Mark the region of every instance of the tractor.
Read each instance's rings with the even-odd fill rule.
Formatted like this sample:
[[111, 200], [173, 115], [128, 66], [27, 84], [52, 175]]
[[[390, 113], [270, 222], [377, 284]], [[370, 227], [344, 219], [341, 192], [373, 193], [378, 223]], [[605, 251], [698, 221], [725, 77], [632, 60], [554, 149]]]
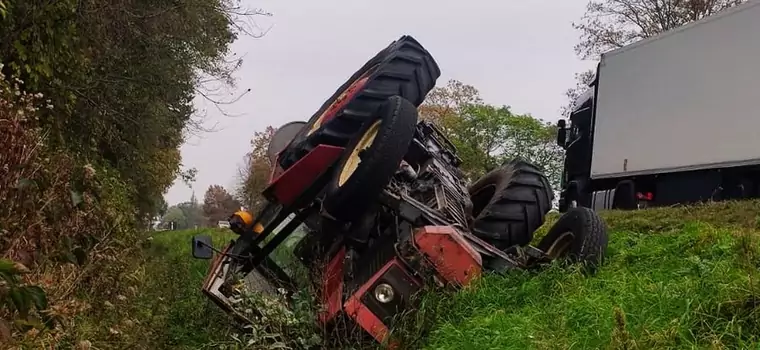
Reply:
[[269, 184], [262, 194], [268, 203], [255, 215], [243, 211], [233, 214], [228, 223], [238, 237], [220, 251], [213, 248], [210, 236], [193, 236], [193, 253], [196, 258], [214, 259], [202, 289], [221, 308], [243, 318], [230, 304], [230, 275], [254, 275], [253, 281], [264, 288], [291, 291], [298, 285], [289, 273], [272, 258], [273, 251], [301, 226], [306, 232], [292, 249], [300, 264], [307, 266], [321, 306], [317, 321], [327, 328], [341, 320], [349, 322], [379, 342], [386, 341], [398, 313], [414, 309], [415, 295], [422, 289], [465, 286], [486, 273], [500, 273], [514, 269], [527, 269], [559, 258], [582, 264], [593, 270], [602, 263], [609, 238], [600, 216], [587, 208], [575, 208], [562, 215], [535, 247], [530, 245], [535, 231], [542, 226], [555, 198], [549, 180], [536, 165], [518, 159], [509, 161], [468, 185], [455, 147], [434, 123], [418, 119], [418, 108], [441, 73], [430, 53], [411, 36], [403, 36], [378, 53], [337, 90], [307, 122], [289, 122], [274, 133], [268, 151], [272, 167]]

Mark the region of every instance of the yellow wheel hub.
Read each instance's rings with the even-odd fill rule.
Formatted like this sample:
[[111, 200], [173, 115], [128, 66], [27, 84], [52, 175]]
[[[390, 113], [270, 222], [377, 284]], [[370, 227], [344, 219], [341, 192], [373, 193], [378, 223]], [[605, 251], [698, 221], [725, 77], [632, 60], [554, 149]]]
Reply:
[[553, 243], [547, 250], [545, 253], [552, 259], [557, 259], [561, 257], [570, 247], [574, 238], [574, 234], [571, 232], [566, 232], [556, 239]]
[[381, 120], [377, 120], [370, 126], [356, 145], [351, 151], [351, 153], [348, 159], [343, 166], [339, 175], [338, 186], [343, 186], [355, 172], [361, 162], [360, 154], [371, 147], [378, 133], [381, 124]]

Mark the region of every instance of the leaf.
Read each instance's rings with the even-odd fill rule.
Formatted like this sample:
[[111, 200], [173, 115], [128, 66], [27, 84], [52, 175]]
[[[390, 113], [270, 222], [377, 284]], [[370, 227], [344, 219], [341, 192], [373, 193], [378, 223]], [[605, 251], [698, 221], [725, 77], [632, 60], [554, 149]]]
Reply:
[[26, 53], [26, 48], [22, 45], [20, 41], [17, 40], [13, 42], [13, 45], [16, 50], [16, 52], [21, 61], [26, 61], [27, 58]]
[[28, 315], [29, 307], [29, 300], [25, 294], [18, 288], [12, 288], [8, 293], [12, 301], [15, 308], [24, 319]]
[[15, 266], [14, 262], [4, 259], [0, 259], [0, 272], [8, 273], [10, 274], [14, 274], [16, 273]]
[[14, 320], [14, 324], [19, 327], [23, 329], [21, 330], [27, 331], [32, 328], [40, 329], [44, 329], [45, 325], [39, 320], [35, 318], [31, 317], [24, 317], [26, 318]]
[[82, 266], [86, 261], [88, 256], [86, 251], [81, 247], [76, 247], [72, 252], [76, 260], [77, 265]]
[[48, 308], [48, 303], [46, 294], [42, 288], [38, 286], [26, 286], [22, 288], [22, 292], [25, 293], [32, 302], [36, 309], [43, 310]]
[[70, 190], [72, 204], [75, 206], [79, 206], [83, 201], [83, 197], [81, 193], [77, 192], [72, 190], [71, 192]]
[[76, 256], [74, 255], [72, 251], [66, 251], [63, 255], [62, 257], [64, 260], [65, 261], [72, 264], [78, 265], [78, 261]]
[[51, 329], [55, 327], [56, 323], [58, 323], [58, 318], [53, 314], [47, 311], [41, 311], [40, 314], [41, 315], [41, 319], [43, 322], [46, 328]]

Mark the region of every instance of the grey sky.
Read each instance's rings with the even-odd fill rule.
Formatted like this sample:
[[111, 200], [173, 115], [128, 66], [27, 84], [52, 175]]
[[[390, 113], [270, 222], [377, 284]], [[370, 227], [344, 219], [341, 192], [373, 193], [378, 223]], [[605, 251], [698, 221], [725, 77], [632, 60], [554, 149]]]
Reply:
[[[237, 73], [237, 92], [252, 90], [236, 103], [225, 108], [233, 117], [225, 117], [213, 107], [198, 102], [198, 108], [205, 111], [208, 126], [217, 123], [218, 131], [191, 138], [182, 148], [183, 163], [199, 171], [193, 187], [200, 201], [208, 185], [219, 184], [231, 189], [244, 154], [249, 150], [252, 134], [270, 125], [276, 127], [292, 120], [305, 120], [357, 69], [378, 51], [402, 35], [410, 34], [430, 51], [440, 66], [442, 75], [437, 82], [440, 87], [451, 78], [477, 87], [487, 103], [511, 106], [514, 112], [529, 113], [544, 120], [557, 121], [560, 107], [565, 103], [564, 91], [574, 85], [573, 74], [594, 66], [594, 62], [579, 61], [574, 55], [573, 46], [578, 40], [578, 34], [571, 26], [571, 22], [580, 20], [588, 0], [476, 0], [464, 1], [442, 0], [386, 1], [244, 0], [250, 8], [260, 8], [272, 13], [274, 17], [257, 19], [257, 24], [271, 30], [262, 38], [241, 37], [233, 44], [232, 52], [244, 56], [243, 64]], [[165, 196], [171, 205], [188, 200], [193, 190], [178, 180]]]

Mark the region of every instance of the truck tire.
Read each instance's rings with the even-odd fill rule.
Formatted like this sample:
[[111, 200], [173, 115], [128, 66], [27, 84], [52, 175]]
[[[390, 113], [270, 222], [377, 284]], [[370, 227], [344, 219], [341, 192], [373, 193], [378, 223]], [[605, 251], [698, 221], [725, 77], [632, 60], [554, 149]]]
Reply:
[[360, 218], [377, 199], [395, 174], [413, 139], [418, 116], [416, 108], [412, 103], [399, 96], [393, 96], [385, 102], [377, 114], [376, 120], [367, 122], [347, 146], [336, 168], [335, 173], [327, 187], [323, 207], [328, 214], [342, 222], [352, 222]]
[[345, 146], [359, 130], [365, 121], [372, 119], [379, 108], [385, 100], [392, 96], [398, 95], [409, 101], [416, 107], [422, 103], [440, 75], [440, 69], [430, 54], [412, 36], [403, 36], [398, 40], [393, 42], [369, 61], [333, 94], [310, 119], [301, 131], [281, 155], [279, 163], [283, 169], [287, 169], [318, 145]]
[[572, 263], [580, 263], [586, 265], [590, 272], [594, 272], [603, 263], [608, 243], [608, 235], [605, 224], [598, 214], [589, 208], [579, 207], [571, 209], [560, 217], [538, 244], [537, 248], [543, 251], [553, 259], [563, 258]]
[[529, 244], [533, 237], [533, 233], [545, 222], [545, 216], [551, 208], [554, 195], [551, 185], [545, 175], [533, 164], [520, 160], [513, 160], [494, 170], [485, 175], [468, 188], [473, 205], [473, 215], [472, 230], [475, 235], [487, 241], [499, 249], [503, 250], [516, 245], [523, 246]]
[[637, 201], [635, 187], [635, 183], [630, 180], [626, 180], [619, 182], [616, 186], [612, 203], [612, 209], [623, 210], [633, 210], [637, 209]]

